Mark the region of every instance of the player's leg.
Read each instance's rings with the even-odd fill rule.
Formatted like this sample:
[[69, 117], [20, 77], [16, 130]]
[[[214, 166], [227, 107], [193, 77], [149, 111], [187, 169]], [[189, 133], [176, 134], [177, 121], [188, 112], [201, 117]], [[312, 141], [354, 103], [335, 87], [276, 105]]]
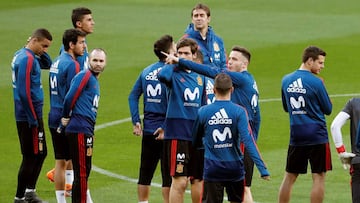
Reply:
[[360, 163], [355, 163], [357, 164], [352, 164], [352, 166], [350, 170], [351, 174], [351, 185], [352, 197], [352, 201], [353, 203], [360, 202], [360, 167]]
[[160, 159], [160, 155], [162, 148], [158, 149], [158, 147], [162, 147], [162, 145], [159, 145], [159, 141], [155, 140], [155, 136], [151, 134], [146, 134], [144, 133], [142, 137], [141, 152], [141, 157], [139, 173], [138, 186], [138, 198], [139, 202], [145, 202], [149, 200], [150, 192], [150, 187], [152, 179], [158, 163]]
[[170, 174], [172, 177], [172, 184], [171, 184], [169, 197], [170, 203], [182, 203], [184, 200], [184, 196], [188, 181], [189, 170], [190, 152], [191, 141], [176, 140], [172, 140], [168, 143], [170, 146], [169, 162], [170, 164]]
[[202, 199], [202, 203], [221, 203], [223, 202], [224, 194], [224, 187], [222, 183], [216, 182], [212, 182], [204, 181], [204, 191]]
[[244, 155], [244, 159], [245, 177], [245, 181], [244, 196], [243, 203], [253, 203], [253, 199], [251, 191], [251, 187], [253, 174], [254, 163], [249, 154], [247, 150], [245, 148]]
[[166, 161], [167, 157], [167, 150], [166, 145], [164, 140], [162, 140], [160, 141], [162, 146], [161, 147], [161, 166], [162, 184], [162, 189], [163, 203], [169, 203], [169, 196], [172, 179], [172, 178], [170, 175], [170, 170], [169, 165], [167, 165], [168, 162]]
[[190, 145], [191, 148], [190, 167], [190, 172], [189, 172], [191, 184], [191, 192], [192, 202], [195, 203], [200, 203], [202, 198], [203, 192], [203, 180], [204, 160], [204, 149], [196, 149], [191, 146]]
[[297, 146], [289, 146], [288, 149], [286, 165], [286, 171], [282, 182], [280, 186], [278, 197], [278, 202], [281, 203], [286, 203], [290, 202], [291, 194], [293, 186], [299, 174], [302, 174], [307, 172], [308, 160], [308, 156], [309, 156], [307, 147]]
[[87, 136], [82, 133], [67, 133], [66, 136], [68, 137], [70, 146], [70, 153], [73, 165], [74, 173], [74, 179], [72, 191], [72, 196], [73, 202], [82, 202], [89, 201], [88, 194], [88, 186], [87, 181], [90, 174], [93, 145], [93, 136]]
[[245, 201], [243, 200], [244, 194], [244, 180], [240, 180], [242, 181], [234, 182], [226, 182], [225, 185], [226, 190], [228, 198], [228, 202], [229, 201], [232, 203], [240, 203]]
[[[16, 122], [21, 149], [22, 157], [22, 161], [19, 169], [18, 176], [18, 182], [16, 195], [15, 200], [24, 201], [36, 201], [42, 201], [36, 194], [35, 189], [38, 178], [44, 161], [47, 154], [47, 151], [45, 138], [45, 134], [41, 134], [41, 144], [39, 139], [38, 128], [30, 128], [27, 122]], [[39, 120], [39, 125], [43, 124], [41, 120]]]
[[329, 143], [327, 143], [323, 144], [315, 145], [311, 146], [311, 152], [309, 162], [310, 162], [312, 174], [313, 184], [310, 197], [311, 201], [311, 203], [319, 203], [323, 202], [325, 191], [325, 181], [326, 173], [327, 171], [332, 169], [331, 157]]

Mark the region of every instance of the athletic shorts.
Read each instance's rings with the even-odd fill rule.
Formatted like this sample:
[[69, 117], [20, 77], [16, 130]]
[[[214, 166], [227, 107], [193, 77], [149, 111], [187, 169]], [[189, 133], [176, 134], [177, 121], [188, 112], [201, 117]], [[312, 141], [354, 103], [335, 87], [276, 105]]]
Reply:
[[165, 140], [164, 145], [165, 143], [165, 153], [167, 156], [166, 162], [166, 166], [170, 172], [171, 177], [185, 176], [190, 177], [194, 179], [201, 179], [202, 181], [203, 175], [203, 167], [204, 163], [203, 151], [196, 150], [192, 145], [192, 141], [178, 140]]
[[307, 172], [308, 163], [310, 163], [312, 173], [322, 173], [327, 171], [332, 170], [331, 154], [330, 151], [329, 143], [322, 144], [305, 146], [289, 146], [288, 151], [286, 169], [287, 172], [292, 173], [302, 174], [306, 174]]
[[68, 138], [66, 137], [64, 129], [60, 134], [59, 132], [58, 134], [57, 129], [54, 128], [50, 128], [50, 132], [52, 137], [52, 142], [54, 151], [54, 155], [56, 160], [70, 160], [70, 155]]
[[204, 183], [203, 199], [202, 200], [203, 203], [222, 203], [224, 198], [224, 187], [225, 189], [228, 197], [228, 201], [233, 202], [241, 202], [243, 201], [244, 191], [244, 180], [243, 180], [236, 182], [210, 182], [205, 180]]
[[21, 148], [21, 152], [24, 156], [28, 156], [39, 155], [46, 156], [47, 154], [47, 148], [45, 136], [45, 132], [43, 126], [43, 121], [42, 119], [38, 119], [38, 127], [29, 127], [29, 125], [27, 121], [18, 121], [16, 122], [18, 134], [18, 136], [20, 143]]
[[166, 157], [163, 152], [164, 152], [163, 140], [156, 140], [157, 135], [147, 134], [143, 134], [142, 138], [141, 155], [141, 159], [138, 184], [145, 185], [150, 185], [155, 171], [159, 161], [161, 162], [162, 186], [165, 187], [171, 187], [171, 177], [169, 171], [164, 169], [164, 161], [163, 161]]

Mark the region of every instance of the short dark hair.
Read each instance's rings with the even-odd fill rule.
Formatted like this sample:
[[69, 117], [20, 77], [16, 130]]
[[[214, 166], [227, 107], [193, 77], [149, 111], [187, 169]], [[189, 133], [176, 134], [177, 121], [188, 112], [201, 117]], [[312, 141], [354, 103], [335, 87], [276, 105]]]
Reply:
[[220, 95], [224, 95], [228, 93], [233, 86], [231, 77], [228, 74], [224, 73], [220, 73], [216, 75], [214, 83], [214, 87], [216, 90]]
[[196, 4], [193, 8], [191, 12], [191, 18], [193, 15], [193, 11], [196, 10], [201, 9], [205, 11], [208, 17], [210, 17], [210, 8], [206, 5], [201, 3], [197, 3], [199, 4]]
[[72, 18], [72, 23], [75, 29], [77, 27], [76, 24], [77, 21], [81, 21], [83, 19], [84, 15], [92, 14], [91, 10], [85, 7], [79, 7], [72, 10], [71, 20]]
[[242, 53], [242, 55], [248, 60], [249, 64], [251, 59], [251, 54], [249, 50], [248, 50], [244, 47], [243, 47], [236, 45], [232, 47], [232, 51], [237, 51], [241, 53]]
[[38, 28], [40, 29], [36, 29], [32, 34], [31, 38], [36, 38], [40, 40], [47, 39], [50, 41], [52, 41], [52, 36], [51, 34], [47, 29], [43, 28]]
[[310, 46], [306, 48], [305, 47], [302, 58], [302, 62], [304, 63], [310, 58], [314, 59], [312, 60], [317, 60], [320, 54], [321, 55], [325, 57], [326, 56], [326, 52], [321, 49], [321, 48], [314, 46]]
[[67, 51], [68, 51], [70, 47], [69, 43], [72, 42], [74, 44], [76, 44], [79, 36], [84, 37], [86, 37], [86, 33], [77, 29], [68, 29], [67, 31], [66, 29], [63, 35], [62, 41], [64, 46], [64, 50]]
[[173, 47], [173, 37], [169, 35], [164, 35], [154, 43], [153, 50], [155, 54], [159, 59], [160, 61], [164, 61], [166, 58], [166, 56], [160, 52], [170, 53], [169, 52], [169, 51], [172, 45]]
[[190, 38], [184, 38], [179, 41], [178, 42], [176, 46], [177, 51], [178, 49], [183, 47], [190, 46], [190, 47], [192, 54], [195, 54], [196, 53], [198, 49], [198, 45], [196, 41]]

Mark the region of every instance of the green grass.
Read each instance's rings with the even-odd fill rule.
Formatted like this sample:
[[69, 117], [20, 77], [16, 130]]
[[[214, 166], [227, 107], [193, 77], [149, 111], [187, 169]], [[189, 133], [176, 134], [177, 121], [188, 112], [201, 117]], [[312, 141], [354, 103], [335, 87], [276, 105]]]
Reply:
[[[283, 75], [293, 71], [300, 66], [302, 50], [309, 45], [319, 45], [328, 53], [324, 69], [321, 74], [333, 102], [333, 113], [327, 119], [329, 125], [333, 118], [351, 96], [334, 96], [342, 94], [360, 94], [358, 80], [360, 63], [357, 59], [360, 42], [359, 10], [360, 6], [356, 0], [341, 1], [311, 0], [298, 1], [294, 0], [228, 0], [224, 1], [206, 0], [211, 9], [212, 19], [211, 25], [224, 40], [227, 51], [236, 44], [245, 46], [251, 50], [253, 57], [249, 68], [256, 78], [260, 92], [262, 117], [262, 123], [258, 145], [269, 168], [272, 178], [269, 182], [262, 181], [255, 172], [252, 190], [255, 201], [263, 203], [272, 203], [277, 201], [277, 194], [284, 172], [286, 153], [289, 137], [289, 126], [288, 115], [284, 113], [279, 100], [267, 102], [267, 99], [279, 99], [281, 80]], [[57, 55], [61, 42], [61, 37], [64, 30], [71, 27], [70, 17], [71, 9], [78, 6], [85, 6], [92, 9], [96, 24], [94, 33], [87, 37], [89, 48], [102, 47], [108, 51], [108, 66], [100, 79], [101, 91], [101, 98], [97, 121], [99, 125], [129, 117], [127, 97], [133, 84], [141, 70], [156, 59], [152, 51], [153, 42], [163, 34], [172, 34], [176, 40], [182, 36], [185, 28], [190, 21], [190, 10], [197, 3], [192, 1], [142, 0], [71, 1], [26, 1], [0, 1], [0, 71], [0, 122], [1, 135], [0, 202], [11, 202], [16, 190], [17, 172], [21, 158], [14, 118], [11, 79], [10, 62], [15, 51], [21, 47], [33, 30], [39, 27], [46, 27], [52, 32], [54, 39], [49, 51], [53, 58]], [[140, 144], [140, 138], [132, 136], [132, 126], [129, 121], [97, 130], [96, 135], [93, 164], [110, 172], [136, 180], [138, 175]], [[94, 202], [137, 202], [136, 183], [92, 171], [89, 183]], [[331, 139], [333, 170], [327, 174], [325, 202], [351, 202], [351, 197], [348, 172], [342, 169]], [[45, 172], [53, 167], [54, 161], [50, 133], [46, 131], [48, 140], [49, 152], [39, 179], [37, 188], [38, 192], [44, 199], [55, 202], [54, 186], [45, 179]], [[311, 174], [300, 176], [295, 185], [292, 196], [292, 203], [309, 202], [309, 195], [311, 187]], [[45, 97], [44, 117], [46, 122], [48, 109], [48, 72], [43, 70], [43, 82]], [[161, 190], [153, 186], [150, 202], [161, 202]], [[347, 148], [350, 149], [348, 125], [343, 132]], [[154, 182], [161, 183], [160, 172], [156, 171]], [[191, 202], [188, 193], [185, 202]]]

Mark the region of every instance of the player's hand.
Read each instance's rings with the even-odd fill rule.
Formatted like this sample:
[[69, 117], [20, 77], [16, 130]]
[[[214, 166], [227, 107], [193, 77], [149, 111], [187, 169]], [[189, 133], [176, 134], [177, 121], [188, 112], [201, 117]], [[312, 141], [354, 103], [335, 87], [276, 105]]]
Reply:
[[66, 126], [67, 126], [70, 120], [70, 118], [68, 118], [62, 117], [61, 120], [61, 125]]
[[270, 175], [265, 175], [267, 176], [262, 176], [261, 178], [268, 181], [270, 180]]
[[159, 140], [163, 140], [164, 138], [164, 130], [162, 128], [158, 128], [153, 134], [155, 135], [159, 135], [154, 139]]
[[341, 162], [343, 165], [343, 167], [345, 170], [350, 168], [351, 163], [351, 159], [356, 156], [354, 153], [345, 152], [341, 152], [340, 154], [339, 152], [339, 157]]
[[169, 54], [162, 51], [160, 52], [165, 55], [167, 57], [166, 60], [166, 64], [175, 64], [179, 62], [179, 58], [174, 55]]
[[137, 136], [142, 136], [142, 128], [140, 123], [138, 121], [133, 127], [133, 134]]

